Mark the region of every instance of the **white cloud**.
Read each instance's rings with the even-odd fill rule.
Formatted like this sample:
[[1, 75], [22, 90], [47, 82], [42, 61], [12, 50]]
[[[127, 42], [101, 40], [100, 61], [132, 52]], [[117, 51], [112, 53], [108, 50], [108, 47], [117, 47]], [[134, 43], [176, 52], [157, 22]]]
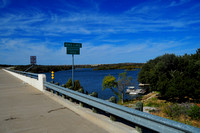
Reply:
[[[38, 42], [30, 38], [26, 38], [28, 39], [12, 39], [14, 40], [6, 39], [1, 39], [0, 42], [0, 48], [1, 54], [0, 52], [0, 57], [4, 57], [1, 59], [1, 63], [10, 64], [27, 64], [31, 63], [29, 61], [30, 56], [34, 55], [37, 56], [38, 60], [38, 64], [55, 64], [59, 63], [60, 60], [62, 60], [61, 55], [64, 55], [64, 48], [51, 49], [54, 44], [55, 46], [55, 42]], [[51, 47], [47, 47], [50, 45], [51, 45]]]
[[[138, 42], [127, 42], [127, 44], [123, 45], [116, 44], [115, 42], [109, 42], [109, 44], [95, 45], [91, 42], [83, 42], [83, 46], [80, 50], [80, 55], [75, 55], [75, 64], [94, 64], [111, 63], [134, 62], [145, 62], [150, 59], [154, 58], [161, 55], [165, 53], [174, 53], [181, 54], [179, 48], [186, 44], [185, 43], [181, 43], [177, 41], [163, 41], [157, 42], [149, 40], [150, 41]], [[0, 42], [0, 60], [1, 64], [29, 64], [29, 58], [33, 55], [37, 56], [37, 64], [55, 65], [64, 64], [71, 65], [71, 55], [66, 55], [66, 49], [63, 45], [56, 42], [51, 42], [47, 41], [45, 42], [38, 40], [33, 40], [30, 38], [25, 39], [12, 39], [14, 40], [6, 39], [1, 39]], [[187, 52], [191, 52], [192, 47], [191, 49], [183, 50]], [[56, 46], [55, 50], [52, 46]]]

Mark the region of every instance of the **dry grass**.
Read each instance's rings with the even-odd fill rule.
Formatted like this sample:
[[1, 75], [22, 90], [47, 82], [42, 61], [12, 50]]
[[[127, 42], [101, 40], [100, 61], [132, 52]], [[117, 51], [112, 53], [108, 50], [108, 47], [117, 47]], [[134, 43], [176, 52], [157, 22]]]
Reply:
[[189, 125], [200, 128], [200, 121], [197, 120], [193, 120], [189, 117], [184, 115], [182, 115], [177, 118], [168, 117], [167, 114], [161, 111], [159, 112], [153, 112], [149, 113], [151, 114], [165, 118], [179, 122]]
[[142, 101], [148, 100], [151, 96], [152, 98], [158, 94], [155, 92], [153, 92], [148, 94], [144, 96], [143, 95]]
[[[139, 101], [142, 101], [144, 105], [145, 106], [156, 107], [158, 110], [159, 111], [151, 112], [151, 114], [162, 117], [176, 121], [189, 125], [194, 126], [200, 128], [200, 120], [192, 120], [189, 116], [185, 115], [181, 115], [177, 117], [173, 118], [175, 117], [170, 117], [163, 111], [165, 110], [167, 106], [173, 105], [173, 103], [169, 102], [165, 101], [167, 100], [162, 100], [158, 99], [157, 95], [156, 94], [158, 93], [155, 92], [151, 93], [150, 93], [140, 98], [130, 101], [124, 103], [123, 105], [131, 108], [132, 107]], [[200, 104], [197, 104], [197, 106], [200, 106]]]

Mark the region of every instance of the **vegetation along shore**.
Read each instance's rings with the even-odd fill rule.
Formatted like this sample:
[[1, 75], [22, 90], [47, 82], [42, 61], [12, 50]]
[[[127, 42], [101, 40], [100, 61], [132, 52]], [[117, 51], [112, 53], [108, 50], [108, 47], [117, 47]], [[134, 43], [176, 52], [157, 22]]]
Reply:
[[146, 83], [150, 84], [150, 93], [133, 100], [124, 102], [123, 106], [133, 107], [138, 101], [143, 102], [146, 109], [147, 107], [149, 113], [170, 119], [184, 123], [190, 125], [195, 126], [200, 128], [200, 49], [198, 49], [195, 54], [190, 55], [186, 54], [182, 56], [177, 56], [173, 54], [167, 54], [158, 57], [149, 61], [144, 65], [139, 73], [138, 77], [138, 81], [142, 83]]

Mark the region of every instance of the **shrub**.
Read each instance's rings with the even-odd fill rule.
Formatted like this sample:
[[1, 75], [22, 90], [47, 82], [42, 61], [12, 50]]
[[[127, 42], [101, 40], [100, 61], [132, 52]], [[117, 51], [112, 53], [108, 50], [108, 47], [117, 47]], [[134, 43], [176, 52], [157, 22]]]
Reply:
[[73, 90], [73, 86], [71, 86], [69, 87], [67, 88]]
[[188, 112], [188, 114], [191, 118], [196, 120], [200, 120], [200, 107], [196, 105], [193, 105]]
[[66, 84], [66, 88], [68, 88], [72, 86], [72, 79], [70, 77], [68, 81]]
[[75, 92], [76, 91], [80, 89], [81, 88], [79, 80], [75, 80], [74, 87]]
[[88, 91], [86, 91], [85, 94], [88, 95]]
[[93, 93], [88, 95], [95, 97], [98, 97], [98, 93], [96, 92], [92, 92]]
[[64, 84], [60, 85], [63, 87], [66, 87], [66, 85]]
[[115, 96], [111, 96], [113, 97], [110, 97], [108, 101], [114, 103], [118, 102], [117, 101], [116, 97]]
[[[169, 117], [176, 118], [180, 117], [182, 115], [187, 117], [189, 115], [191, 117], [189, 114], [196, 116], [196, 115], [198, 111], [197, 112], [196, 107], [193, 111], [193, 106], [191, 104], [187, 103], [182, 103], [184, 104], [178, 104], [166, 105], [163, 109], [164, 113], [166, 113]], [[192, 114], [193, 113], [195, 114]]]
[[59, 86], [59, 82], [57, 82], [54, 84]]
[[84, 89], [82, 88], [81, 87], [78, 91], [78, 92], [83, 93], [84, 93]]
[[164, 113], [165, 113], [170, 117], [174, 118], [178, 118], [182, 113], [182, 107], [177, 104], [173, 104], [171, 105], [167, 105], [164, 109]]

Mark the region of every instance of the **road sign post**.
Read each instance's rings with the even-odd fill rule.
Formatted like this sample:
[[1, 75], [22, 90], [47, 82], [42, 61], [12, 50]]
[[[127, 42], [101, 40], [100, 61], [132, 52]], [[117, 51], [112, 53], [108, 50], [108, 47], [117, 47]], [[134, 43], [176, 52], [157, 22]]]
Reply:
[[72, 85], [74, 88], [74, 54], [72, 54]]
[[80, 53], [80, 48], [82, 48], [82, 44], [80, 43], [74, 43], [68, 42], [64, 42], [64, 47], [68, 48], [66, 49], [67, 53], [66, 51], [67, 54], [72, 54], [72, 85], [74, 88], [74, 55], [79, 55]]

